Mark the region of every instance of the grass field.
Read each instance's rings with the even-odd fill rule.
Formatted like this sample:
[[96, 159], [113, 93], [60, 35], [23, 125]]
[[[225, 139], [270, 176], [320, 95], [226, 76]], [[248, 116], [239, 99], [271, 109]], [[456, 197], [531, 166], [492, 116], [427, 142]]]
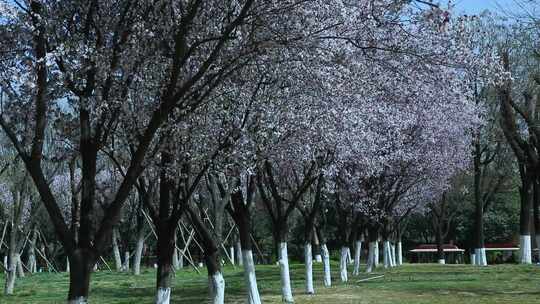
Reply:
[[[325, 289], [322, 285], [322, 271], [320, 263], [314, 266], [316, 295], [310, 296], [304, 294], [303, 276], [303, 264], [293, 264], [290, 269], [296, 303], [337, 303], [341, 304], [364, 303], [391, 304], [402, 303], [456, 304], [465, 303], [540, 303], [540, 266], [501, 265], [478, 268], [466, 265], [430, 265], [422, 264], [406, 265], [387, 271], [380, 269], [371, 276], [384, 275], [384, 277], [363, 282], [356, 281], [369, 276], [364, 274], [359, 277], [353, 277], [345, 284], [338, 281], [337, 265], [333, 265], [333, 287]], [[125, 273], [98, 272], [93, 275], [91, 289], [90, 302], [111, 304], [128, 303], [153, 303], [155, 270], [149, 269], [138, 277]], [[15, 295], [7, 297], [0, 294], [0, 304], [26, 303], [64, 303], [68, 286], [68, 278], [66, 274], [39, 273], [17, 281]], [[177, 273], [173, 290], [172, 303], [207, 303], [207, 279], [204, 272], [200, 275], [187, 269]], [[258, 265], [257, 270], [259, 289], [264, 303], [280, 303], [279, 267], [270, 265]], [[233, 269], [228, 267], [224, 271], [226, 283], [226, 303], [244, 303], [243, 277], [240, 268]], [[4, 282], [4, 277], [0, 273], [0, 279]]]

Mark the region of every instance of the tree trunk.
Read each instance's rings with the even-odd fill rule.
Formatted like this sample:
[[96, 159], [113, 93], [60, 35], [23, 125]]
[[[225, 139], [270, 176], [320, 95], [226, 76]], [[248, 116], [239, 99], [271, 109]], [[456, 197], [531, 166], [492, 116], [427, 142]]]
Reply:
[[313, 280], [313, 260], [312, 247], [311, 242], [306, 242], [304, 245], [304, 256], [305, 264], [306, 286], [306, 293], [309, 294], [313, 294], [315, 293], [314, 289]]
[[242, 255], [244, 271], [244, 278], [246, 286], [248, 293], [248, 304], [261, 304], [261, 302], [256, 279], [255, 266], [253, 258], [252, 249], [242, 249]]
[[124, 256], [124, 262], [122, 268], [124, 272], [129, 272], [130, 268], [130, 252], [126, 250]]
[[314, 216], [308, 215], [310, 216], [304, 217], [305, 221], [304, 238], [304, 258], [305, 270], [306, 290], [305, 288], [307, 294], [315, 294], [313, 282], [313, 260], [312, 241], [314, 238]]
[[470, 254], [470, 261], [471, 265], [476, 265], [476, 255], [474, 249], [471, 249]]
[[379, 242], [377, 239], [374, 244], [374, 266], [375, 268], [379, 266], [380, 261], [380, 257], [379, 252], [380, 252], [379, 247]]
[[442, 230], [441, 223], [437, 223], [436, 232], [437, 251], [438, 263], [441, 264], [445, 264], [445, 257], [443, 245], [443, 235]]
[[[12, 295], [14, 290], [15, 280], [16, 282], [18, 256], [17, 243], [18, 243], [17, 222], [17, 216], [15, 211], [16, 207], [12, 207], [14, 208], [13, 215], [12, 215], [15, 220], [11, 222], [9, 237], [8, 260], [8, 266], [6, 270], [5, 281], [5, 295]], [[19, 202], [19, 199], [16, 199], [16, 202]]]
[[144, 247], [144, 230], [139, 230], [137, 238], [137, 242], [135, 250], [133, 265], [133, 271], [134, 275], [140, 275], [140, 271], [142, 256], [143, 251]]
[[360, 261], [361, 257], [362, 241], [360, 240], [356, 240], [355, 244], [355, 248], [354, 267], [353, 274], [354, 276], [358, 276], [360, 272]]
[[378, 237], [378, 228], [375, 226], [371, 225], [369, 226], [368, 227], [368, 234], [369, 248], [367, 264], [366, 272], [371, 273], [378, 265], [378, 241], [377, 243]]
[[533, 208], [532, 186], [532, 182], [530, 178], [527, 174], [522, 174], [522, 186], [520, 189], [521, 204], [520, 213], [520, 264], [532, 264], [531, 239], [531, 211]]
[[247, 290], [248, 304], [261, 304], [261, 301], [258, 289], [255, 270], [255, 265], [251, 245], [252, 247], [249, 229], [251, 220], [250, 216], [247, 212], [247, 210], [241, 209], [240, 212], [241, 216], [235, 218], [235, 222], [238, 228], [239, 234], [239, 239], [238, 243], [241, 249], [236, 251], [241, 252], [242, 257], [240, 260], [239, 264], [243, 266], [244, 270], [244, 278]]
[[375, 258], [376, 242], [374, 242], [370, 241], [368, 247], [368, 257], [366, 271], [367, 273], [371, 273], [375, 267]]
[[207, 226], [203, 222], [198, 214], [188, 207], [187, 210], [190, 216], [192, 224], [200, 237], [201, 237], [201, 242], [204, 249], [204, 253], [205, 263], [207, 267], [208, 275], [210, 302], [214, 304], [223, 304], [224, 302], [225, 282], [221, 270], [219, 259], [219, 251], [218, 246], [222, 244], [220, 238], [213, 234]]
[[290, 279], [289, 264], [288, 259], [287, 242], [283, 241], [279, 243], [279, 256], [280, 276], [281, 280], [282, 300], [285, 303], [294, 303], [294, 299], [293, 299]]
[[482, 197], [481, 180], [481, 160], [482, 154], [479, 139], [475, 142], [474, 161], [474, 199], [475, 203], [474, 222], [474, 238], [475, 260], [475, 265], [480, 266], [487, 266], [487, 261], [485, 253], [484, 236], [484, 201]]
[[[239, 265], [242, 265], [244, 269], [244, 276], [247, 292], [247, 298], [248, 304], [261, 304], [261, 301], [258, 289], [255, 270], [255, 264], [253, 258], [250, 234], [251, 220], [250, 208], [251, 200], [244, 200], [243, 193], [240, 191], [234, 191], [231, 195], [231, 202], [235, 210], [229, 209], [229, 212], [233, 219], [237, 227], [239, 236], [239, 241], [237, 247], [239, 243], [240, 248], [237, 248], [237, 253], [241, 252], [242, 256], [239, 260]], [[246, 196], [250, 198], [254, 191], [254, 183], [250, 183], [248, 186], [248, 192]], [[237, 186], [241, 186], [239, 182]]]
[[391, 266], [391, 257], [390, 248], [390, 244], [388, 240], [384, 240], [383, 243], [383, 264], [384, 268], [390, 268]]
[[156, 289], [156, 304], [169, 304], [171, 295], [171, 283], [173, 271], [172, 259], [174, 248], [174, 239], [172, 234], [175, 229], [169, 229], [168, 225], [162, 223], [159, 228], [157, 247], [157, 262], [158, 266], [157, 270]]
[[180, 269], [179, 253], [177, 249], [175, 248], [173, 251], [173, 256], [172, 258], [174, 270], [176, 271]]
[[487, 263], [486, 252], [485, 248], [475, 248], [475, 264], [473, 265], [480, 266], [487, 266]]
[[239, 239], [236, 243], [236, 255], [237, 255], [236, 259], [239, 266], [243, 266], [243, 260], [242, 249], [240, 240]]
[[348, 281], [347, 264], [349, 247], [344, 246], [344, 247], [341, 248], [340, 261], [340, 277], [342, 282], [346, 282]]
[[117, 228], [115, 227], [112, 232], [112, 242], [113, 254], [115, 262], [115, 266], [117, 272], [122, 270], [122, 262], [119, 248], [118, 243], [119, 233]]
[[35, 253], [35, 248], [37, 240], [37, 231], [35, 228], [32, 233], [32, 237], [29, 239], [28, 256], [28, 269], [30, 273], [36, 273], [37, 271], [37, 263]]
[[331, 273], [330, 258], [330, 254], [326, 244], [325, 242], [321, 243], [321, 253], [323, 265], [324, 277], [324, 286], [327, 287], [331, 287]]
[[20, 278], [25, 278], [24, 271], [22, 263], [21, 256], [18, 252], [16, 255], [16, 269], [17, 277]]
[[391, 267], [395, 267], [396, 265], [396, 252], [395, 247], [391, 242], [390, 245], [390, 259]]
[[17, 262], [15, 253], [11, 248], [7, 251], [9, 251], [8, 262], [8, 266], [5, 273], [5, 285], [4, 294], [7, 295], [12, 295], [14, 291], [14, 287], [16, 278], [16, 266]]
[[69, 274], [70, 276], [70, 282], [68, 296], [68, 304], [84, 304], [88, 303], [89, 286], [92, 269], [95, 263], [95, 262], [91, 254], [85, 252], [81, 249], [77, 249], [74, 253], [70, 255], [69, 261], [72, 269]]
[[213, 244], [216, 250], [210, 253], [206, 253], [205, 257], [208, 274], [209, 289], [210, 301], [213, 304], [224, 304], [225, 281], [221, 272], [219, 261], [218, 253], [216, 244]]
[[397, 266], [401, 266], [403, 263], [402, 243], [401, 241], [402, 240], [398, 240], [397, 245], [397, 253], [396, 251], [397, 259], [396, 264]]
[[538, 260], [540, 263], [540, 176], [534, 181], [533, 188], [533, 193], [534, 219], [535, 235], [537, 248]]
[[231, 265], [235, 266], [235, 250], [234, 246], [230, 245], [232, 246], [229, 246], [229, 251], [230, 261]]
[[321, 263], [322, 261], [321, 248], [319, 238], [316, 232], [316, 230], [317, 229], [313, 228], [313, 250], [315, 253], [315, 260], [317, 263]]

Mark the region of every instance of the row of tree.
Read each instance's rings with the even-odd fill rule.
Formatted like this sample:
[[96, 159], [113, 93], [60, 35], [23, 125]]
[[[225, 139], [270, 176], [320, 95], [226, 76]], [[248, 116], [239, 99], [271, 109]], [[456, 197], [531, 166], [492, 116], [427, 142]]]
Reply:
[[[326, 240], [328, 207], [336, 210], [341, 257], [340, 278], [347, 281], [347, 255], [355, 242], [355, 273], [359, 272], [360, 242], [364, 234], [369, 243], [368, 272], [378, 263], [378, 239], [382, 238], [385, 267], [401, 264], [401, 238], [404, 220], [413, 212], [422, 212], [445, 198], [453, 177], [469, 167], [473, 151], [483, 166], [489, 159], [480, 146], [486, 107], [477, 94], [491, 89], [499, 92], [505, 123], [505, 134], [519, 159], [523, 154], [523, 197], [528, 197], [538, 170], [535, 122], [513, 102], [509, 58], [504, 53], [502, 66], [497, 46], [479, 44], [485, 33], [477, 17], [452, 16], [449, 11], [424, 1], [387, 0], [343, 1], [202, 1], [198, 0], [166, 1], [32, 1], [0, 1], [0, 65], [2, 148], [3, 203], [10, 214], [7, 281], [12, 291], [17, 265], [22, 265], [20, 254], [28, 238], [31, 250], [42, 253], [34, 244], [47, 241], [35, 227], [36, 215], [45, 211], [70, 267], [68, 303], [87, 303], [92, 269], [111, 250], [119, 268], [122, 263], [118, 245], [118, 229], [130, 222], [136, 233], [135, 268], [138, 273], [146, 236], [145, 223], [151, 223], [157, 260], [156, 303], [170, 303], [173, 268], [184, 257], [194, 263], [177, 245], [179, 231], [186, 232], [184, 243], [188, 247], [195, 234], [207, 268], [212, 303], [224, 303], [225, 282], [221, 270], [222, 256], [234, 257], [223, 248], [233, 226], [237, 232], [249, 303], [260, 303], [253, 253], [253, 208], [266, 209], [280, 268], [283, 301], [293, 303], [287, 249], [291, 216], [299, 213], [304, 223], [306, 291], [313, 294], [312, 255], [319, 250], [325, 271], [325, 285], [330, 285], [329, 251]], [[515, 112], [530, 126], [526, 141], [515, 122]], [[522, 230], [524, 249], [528, 231]]]

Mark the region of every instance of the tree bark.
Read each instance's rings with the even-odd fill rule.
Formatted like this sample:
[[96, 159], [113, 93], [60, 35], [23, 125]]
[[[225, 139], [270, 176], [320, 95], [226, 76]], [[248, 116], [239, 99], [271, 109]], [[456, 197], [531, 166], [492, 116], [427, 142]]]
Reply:
[[538, 176], [534, 182], [533, 187], [533, 191], [534, 221], [535, 235], [537, 248], [538, 250], [537, 255], [538, 253], [538, 259], [540, 262], [540, 176]]
[[239, 266], [243, 266], [243, 260], [242, 253], [242, 249], [240, 240], [239, 239], [236, 243], [235, 241], [236, 251], [236, 259], [237, 263]]
[[368, 228], [368, 234], [369, 248], [367, 264], [366, 272], [369, 273], [373, 271], [377, 266], [378, 262], [377, 263], [378, 257], [378, 248], [377, 244], [378, 236], [378, 229], [375, 225], [371, 224]]
[[130, 268], [130, 252], [126, 250], [124, 254], [124, 261], [122, 266], [122, 270], [125, 272], [129, 272]]
[[287, 242], [283, 241], [279, 243], [279, 256], [280, 276], [281, 280], [282, 300], [285, 303], [294, 303], [290, 279], [289, 266], [287, 246]]
[[324, 279], [324, 286], [327, 287], [331, 287], [331, 272], [330, 257], [330, 253], [327, 247], [326, 243], [321, 243], [321, 253], [323, 265]]
[[29, 272], [32, 273], [36, 273], [37, 271], [37, 262], [35, 252], [35, 248], [37, 240], [37, 229], [34, 228], [32, 232], [32, 236], [29, 240], [28, 255], [28, 264]]
[[354, 263], [353, 276], [358, 276], [360, 272], [360, 264], [362, 245], [362, 241], [360, 240], [356, 240], [355, 245], [355, 252]]
[[11, 248], [7, 251], [9, 252], [8, 257], [8, 268], [6, 269], [5, 278], [5, 285], [4, 294], [7, 295], [13, 295], [15, 282], [16, 278], [16, 262], [17, 264], [15, 253]]
[[244, 278], [247, 291], [247, 298], [248, 304], [261, 304], [261, 301], [258, 289], [255, 270], [255, 264], [253, 259], [252, 246], [250, 234], [251, 224], [251, 215], [250, 210], [255, 189], [255, 184], [253, 178], [249, 176], [248, 181], [246, 199], [244, 199], [244, 195], [242, 192], [241, 181], [240, 177], [236, 177], [236, 190], [231, 193], [231, 202], [232, 208], [229, 206], [227, 210], [233, 219], [238, 230], [239, 240], [236, 245], [240, 244], [240, 248], [237, 248], [237, 252], [241, 252], [242, 256], [241, 260], [238, 262], [244, 267]]
[[340, 277], [342, 282], [347, 282], [348, 280], [347, 266], [348, 256], [349, 247], [343, 246], [342, 248], [341, 246], [340, 263]]
[[144, 246], [144, 232], [142, 229], [138, 231], [137, 240], [134, 257], [133, 264], [133, 271], [134, 275], [140, 275], [140, 270], [142, 257]]
[[88, 300], [90, 279], [93, 267], [95, 264], [95, 260], [92, 253], [84, 252], [80, 249], [78, 249], [69, 255], [70, 266], [71, 268], [69, 281], [68, 304], [86, 304]]
[[115, 262], [115, 265], [116, 271], [120, 272], [122, 269], [122, 263], [121, 256], [118, 244], [119, 233], [117, 228], [115, 227], [112, 232], [112, 242], [113, 254]]
[[396, 252], [397, 258], [396, 265], [401, 266], [403, 264], [403, 260], [402, 245], [401, 239], [399, 239], [397, 243], [397, 254]]
[[172, 233], [175, 229], [171, 229], [166, 223], [161, 223], [158, 228], [157, 257], [157, 266], [158, 264], [156, 282], [156, 304], [169, 304], [171, 295], [173, 267], [172, 263], [172, 259], [174, 248], [174, 239]]
[[475, 143], [474, 158], [474, 199], [475, 203], [474, 222], [474, 230], [475, 260], [475, 265], [482, 266], [487, 266], [487, 261], [485, 253], [484, 236], [484, 200], [482, 199], [481, 182], [481, 158], [482, 154], [480, 145], [477, 138], [477, 142]]
[[315, 293], [314, 289], [313, 280], [313, 259], [312, 246], [310, 242], [304, 244], [304, 255], [305, 265], [306, 287], [306, 293], [309, 294], [313, 294]]
[[437, 253], [438, 263], [441, 264], [445, 264], [445, 256], [443, 246], [443, 234], [441, 225], [440, 223], [436, 225], [436, 237], [437, 249]]
[[16, 273], [18, 278], [25, 278], [24, 271], [22, 263], [21, 256], [18, 252], [16, 255]]
[[521, 165], [520, 171], [522, 184], [520, 188], [521, 207], [520, 210], [520, 264], [532, 264], [531, 238], [531, 212], [533, 208], [533, 181], [528, 171], [529, 169]]

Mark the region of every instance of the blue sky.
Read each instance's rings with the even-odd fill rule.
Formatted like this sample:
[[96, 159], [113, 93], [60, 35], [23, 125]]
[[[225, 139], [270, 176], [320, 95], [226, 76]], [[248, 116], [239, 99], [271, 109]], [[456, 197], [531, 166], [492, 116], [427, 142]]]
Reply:
[[[514, 0], [455, 0], [451, 2], [453, 2], [456, 6], [458, 12], [464, 12], [470, 14], [476, 14], [481, 12], [486, 9], [493, 11], [502, 13], [514, 11], [518, 10], [518, 6]], [[444, 1], [440, 3], [446, 3]]]

